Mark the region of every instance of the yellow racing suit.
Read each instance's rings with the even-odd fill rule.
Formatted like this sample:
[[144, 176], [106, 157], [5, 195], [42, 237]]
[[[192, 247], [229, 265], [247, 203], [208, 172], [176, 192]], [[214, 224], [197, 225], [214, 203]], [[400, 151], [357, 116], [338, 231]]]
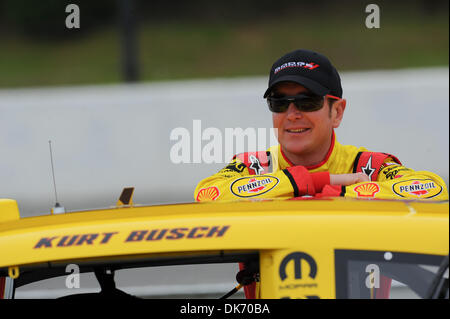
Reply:
[[[370, 152], [363, 148], [338, 143], [333, 131], [332, 143], [325, 159], [317, 165], [309, 167], [292, 165], [282, 152], [280, 145], [270, 147], [267, 151], [237, 154], [228, 165], [217, 173], [200, 181], [195, 190], [195, 201], [226, 200], [253, 198], [331, 197], [340, 196], [354, 198], [400, 199], [419, 199], [448, 200], [448, 192], [444, 181], [436, 174], [426, 171], [417, 171], [403, 166], [395, 156], [386, 153]], [[360, 183], [348, 186], [330, 185], [330, 174], [343, 174], [362, 172], [369, 176], [370, 182]]]
[[[407, 199], [448, 200], [448, 192], [444, 181], [436, 174], [426, 171], [415, 171], [402, 165], [400, 161], [394, 156], [386, 153], [369, 152], [366, 148], [338, 144], [333, 131], [332, 143], [324, 160], [317, 165], [309, 167], [293, 165], [284, 155], [280, 145], [271, 147], [266, 151], [238, 154], [233, 159], [227, 166], [214, 175], [204, 179], [197, 185], [194, 196], [196, 201], [231, 200], [250, 198], [294, 198], [315, 197], [315, 198], [340, 196], [352, 198]], [[369, 176], [370, 181], [346, 186], [330, 185], [330, 174], [344, 174], [362, 172]], [[254, 281], [251, 285], [244, 286], [245, 295], [247, 299], [254, 299], [256, 295], [256, 285]], [[383, 278], [386, 287], [385, 292], [390, 290], [391, 278]], [[244, 263], [239, 263], [240, 271], [245, 268]]]

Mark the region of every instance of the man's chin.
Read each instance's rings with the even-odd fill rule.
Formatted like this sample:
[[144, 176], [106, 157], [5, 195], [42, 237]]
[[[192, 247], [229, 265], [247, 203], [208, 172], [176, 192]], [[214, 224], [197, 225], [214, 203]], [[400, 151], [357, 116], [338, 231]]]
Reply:
[[306, 145], [297, 145], [299, 144], [293, 145], [288, 145], [290, 144], [286, 145], [283, 145], [282, 148], [283, 151], [288, 157], [289, 155], [294, 156], [301, 156], [307, 153], [308, 149]]

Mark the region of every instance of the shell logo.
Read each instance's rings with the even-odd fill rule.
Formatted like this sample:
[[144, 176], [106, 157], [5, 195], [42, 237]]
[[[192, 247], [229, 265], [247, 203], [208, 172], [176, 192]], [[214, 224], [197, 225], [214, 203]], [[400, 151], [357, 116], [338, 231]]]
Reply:
[[214, 187], [210, 187], [201, 189], [200, 190], [197, 195], [196, 199], [198, 202], [205, 201], [212, 201], [216, 199], [219, 195], [219, 190], [217, 187], [213, 186]]
[[363, 197], [367, 198], [370, 197], [372, 198], [376, 196], [374, 195], [380, 191], [379, 185], [375, 183], [364, 183], [354, 188], [354, 190], [356, 193], [357, 191], [358, 197]]

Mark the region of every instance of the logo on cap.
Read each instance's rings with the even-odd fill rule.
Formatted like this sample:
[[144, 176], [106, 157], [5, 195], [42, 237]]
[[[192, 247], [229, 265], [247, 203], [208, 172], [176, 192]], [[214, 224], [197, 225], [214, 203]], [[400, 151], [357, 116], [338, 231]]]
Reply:
[[274, 74], [276, 74], [281, 71], [287, 68], [295, 67], [299, 67], [308, 69], [312, 70], [318, 67], [319, 67], [319, 65], [315, 63], [311, 62], [307, 63], [308, 62], [287, 62], [278, 67], [274, 70]]

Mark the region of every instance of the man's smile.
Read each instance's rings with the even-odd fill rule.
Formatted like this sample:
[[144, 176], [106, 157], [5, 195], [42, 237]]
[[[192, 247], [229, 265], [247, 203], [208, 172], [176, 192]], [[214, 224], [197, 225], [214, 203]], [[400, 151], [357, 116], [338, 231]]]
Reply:
[[310, 128], [294, 128], [290, 129], [286, 129], [285, 131], [289, 133], [300, 134], [306, 132], [310, 130]]

